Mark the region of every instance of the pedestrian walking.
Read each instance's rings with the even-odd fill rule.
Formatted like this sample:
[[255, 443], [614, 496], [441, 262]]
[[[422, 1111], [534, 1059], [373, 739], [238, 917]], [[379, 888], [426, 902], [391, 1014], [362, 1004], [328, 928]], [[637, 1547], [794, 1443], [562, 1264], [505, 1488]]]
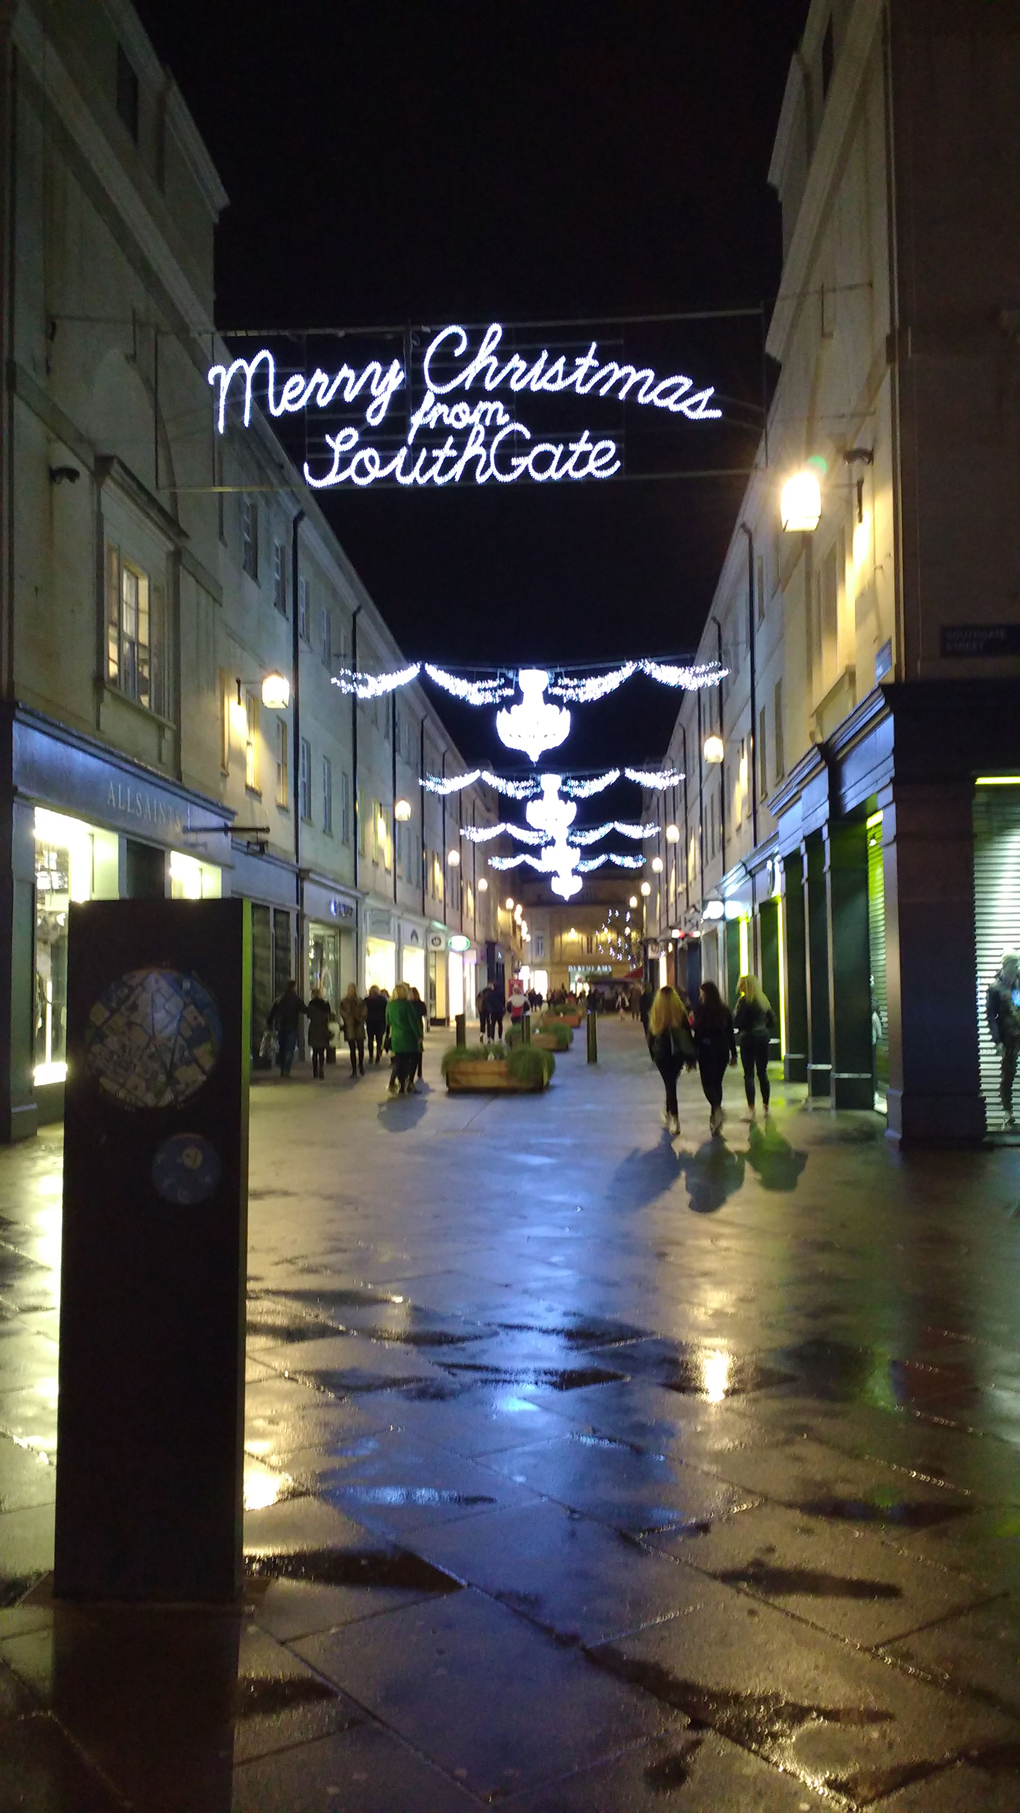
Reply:
[[427, 1018], [427, 1009], [417, 987], [411, 986], [411, 1004], [418, 1018], [419, 1026], [418, 1030], [419, 1034], [418, 1053], [416, 1076], [418, 1081], [422, 1080], [423, 1070], [424, 1036]]
[[369, 1061], [378, 1064], [381, 1058], [385, 1030], [386, 1000], [377, 985], [371, 985], [365, 1003], [367, 1044]]
[[307, 1009], [309, 1024], [309, 1046], [311, 1051], [313, 1079], [324, 1077], [326, 1054], [330, 1041], [330, 1023], [332, 1016], [331, 1004], [324, 998], [320, 989], [316, 988], [312, 993]]
[[646, 1039], [649, 1039], [649, 1021], [651, 1009], [654, 998], [654, 993], [650, 983], [646, 983], [639, 996], [639, 1014]]
[[360, 997], [355, 983], [351, 982], [340, 1003], [339, 1015], [350, 1056], [352, 1078], [364, 1074], [365, 1036], [367, 1012], [366, 1003]]
[[491, 985], [487, 983], [478, 995], [476, 1003], [479, 1020], [481, 1041], [491, 1038], [492, 1003], [493, 993]]
[[1014, 950], [1006, 950], [1002, 954], [999, 970], [986, 992], [986, 1016], [991, 1039], [999, 1054], [1000, 1066], [1000, 1098], [1007, 1131], [1015, 1131], [1017, 1126], [1013, 1110], [1013, 1093], [1020, 1053], [1020, 953]]
[[714, 981], [704, 981], [700, 987], [700, 1000], [693, 1017], [695, 1043], [698, 1066], [704, 1093], [710, 1107], [710, 1131], [714, 1135], [721, 1131], [724, 1119], [722, 1104], [723, 1082], [727, 1065], [736, 1066], [737, 1056], [733, 1018]]
[[301, 1016], [308, 1014], [308, 1008], [298, 993], [296, 978], [289, 978], [284, 992], [274, 1001], [267, 1016], [267, 1026], [275, 1030], [278, 1043], [277, 1056], [281, 1078], [289, 1078], [296, 1049]]
[[641, 1009], [644, 992], [639, 982], [635, 980], [632, 984], [629, 993], [629, 1009], [632, 1020], [637, 1021], [641, 1016]]
[[672, 1137], [680, 1133], [677, 1091], [678, 1078], [685, 1066], [693, 1067], [696, 1060], [696, 1049], [692, 1030], [689, 1003], [671, 987], [667, 986], [658, 990], [653, 999], [649, 1015], [648, 1029], [651, 1054], [665, 1085], [666, 1103], [662, 1121]]
[[498, 984], [494, 984], [492, 991], [492, 998], [490, 1014], [490, 1035], [492, 1039], [502, 1040], [503, 1034], [503, 1023], [506, 1010], [506, 1003], [504, 989]]
[[769, 1050], [776, 1023], [772, 1007], [756, 974], [747, 974], [739, 978], [734, 1014], [734, 1022], [743, 1071], [746, 1098], [751, 1122], [756, 1121], [755, 1080], [756, 1074], [760, 1088], [764, 1115], [768, 1118], [770, 1102], [770, 1084], [767, 1069]]
[[387, 1028], [392, 1054], [391, 1074], [388, 1089], [390, 1095], [416, 1093], [414, 1078], [417, 1066], [421, 1023], [412, 1001], [409, 986], [402, 982], [395, 985], [392, 999], [388, 1000], [386, 1011]]

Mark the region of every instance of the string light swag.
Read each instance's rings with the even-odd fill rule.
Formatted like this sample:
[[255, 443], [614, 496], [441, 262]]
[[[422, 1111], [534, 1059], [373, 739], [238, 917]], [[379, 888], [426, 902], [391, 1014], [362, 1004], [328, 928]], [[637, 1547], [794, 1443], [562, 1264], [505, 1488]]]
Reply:
[[579, 873], [589, 873], [609, 863], [621, 868], [632, 869], [641, 868], [644, 864], [644, 858], [638, 855], [629, 855], [622, 853], [605, 853], [582, 859], [577, 865]]
[[513, 689], [511, 684], [501, 676], [479, 680], [464, 679], [430, 663], [411, 663], [399, 669], [377, 676], [345, 668], [331, 680], [344, 694], [354, 694], [360, 699], [374, 699], [410, 683], [424, 671], [433, 682], [464, 702], [477, 706], [492, 705], [509, 696]]
[[625, 771], [626, 777], [644, 787], [655, 790], [664, 791], [683, 782], [686, 775], [674, 767], [660, 771], [651, 771], [628, 767]]
[[635, 840], [645, 839], [657, 835], [659, 827], [656, 823], [640, 824], [628, 823], [620, 821], [609, 821], [599, 826], [586, 828], [573, 831], [569, 834], [569, 841], [582, 846], [592, 844], [614, 831]]
[[534, 797], [540, 789], [538, 779], [513, 780], [479, 769], [460, 776], [450, 777], [427, 775], [420, 782], [422, 788], [435, 794], [447, 796], [480, 781], [507, 797], [523, 800]]
[[582, 779], [566, 779], [563, 783], [563, 792], [574, 798], [581, 799], [589, 798], [601, 792], [621, 778], [622, 771], [617, 768], [608, 771], [600, 776]]
[[543, 831], [530, 829], [504, 822], [493, 826], [461, 826], [460, 835], [475, 844], [489, 842], [500, 836], [511, 836], [515, 841], [534, 845], [539, 845], [547, 841], [547, 834]]

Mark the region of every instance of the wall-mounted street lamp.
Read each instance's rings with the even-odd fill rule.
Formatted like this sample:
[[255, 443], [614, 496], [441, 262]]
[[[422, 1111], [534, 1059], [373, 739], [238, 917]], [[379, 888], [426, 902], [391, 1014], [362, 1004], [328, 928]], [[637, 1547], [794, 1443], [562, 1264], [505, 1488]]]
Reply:
[[637, 896], [631, 896], [629, 899], [629, 907], [632, 909], [636, 909], [638, 904]]
[[[261, 680], [261, 697], [263, 705], [269, 710], [285, 710], [290, 703], [290, 682], [286, 677], [278, 672], [272, 671]], [[254, 682], [246, 682], [238, 675], [236, 681], [238, 707], [243, 705], [243, 689], [246, 684], [254, 684]]]
[[681, 835], [679, 828], [676, 824], [668, 824], [665, 830], [665, 837], [668, 844], [675, 845], [680, 841]]
[[714, 733], [706, 737], [703, 746], [703, 755], [706, 762], [712, 764], [720, 764], [724, 760], [725, 750], [723, 739], [718, 735]]
[[454, 848], [448, 851], [447, 858], [447, 863], [451, 866], [455, 867], [460, 865], [461, 860], [460, 851]]
[[781, 492], [780, 509], [781, 526], [784, 532], [814, 532], [817, 528], [821, 514], [821, 496], [819, 472], [810, 465], [786, 479]]
[[515, 904], [513, 897], [507, 897], [505, 901], [505, 908], [508, 912], [512, 912]]
[[488, 882], [486, 878], [482, 876], [477, 883], [477, 891], [481, 893], [488, 891]]
[[397, 822], [406, 823], [410, 821], [412, 816], [412, 808], [411, 803], [407, 800], [402, 798], [396, 800], [394, 807], [394, 815]]
[[652, 860], [651, 866], [654, 873], [659, 874], [663, 872], [664, 865], [661, 857], [655, 856]]
[[651, 885], [647, 882], [642, 882], [640, 885], [640, 891], [641, 895], [647, 898], [651, 893]]

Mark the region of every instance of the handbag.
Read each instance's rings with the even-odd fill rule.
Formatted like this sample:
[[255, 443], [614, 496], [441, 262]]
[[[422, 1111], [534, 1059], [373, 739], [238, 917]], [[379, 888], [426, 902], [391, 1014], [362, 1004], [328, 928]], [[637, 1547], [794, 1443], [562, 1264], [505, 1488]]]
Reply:
[[259, 1057], [265, 1060], [273, 1061], [277, 1055], [278, 1049], [278, 1041], [274, 1031], [268, 1029], [263, 1033], [259, 1048]]
[[669, 1036], [672, 1057], [682, 1059], [686, 1064], [694, 1061], [696, 1054], [695, 1042], [690, 1028], [685, 1020], [678, 1026], [670, 1028]]

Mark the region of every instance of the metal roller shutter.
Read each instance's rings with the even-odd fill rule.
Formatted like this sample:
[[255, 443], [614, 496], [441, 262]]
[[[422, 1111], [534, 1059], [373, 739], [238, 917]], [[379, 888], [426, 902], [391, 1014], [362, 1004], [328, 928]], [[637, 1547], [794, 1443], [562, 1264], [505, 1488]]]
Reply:
[[[987, 1124], [990, 1131], [1002, 1130], [1005, 1118], [1000, 1101], [1000, 1058], [988, 1030], [985, 1000], [987, 988], [998, 971], [1004, 950], [1020, 948], [1020, 785], [976, 787], [974, 810], [974, 855], [977, 1010], [978, 1019], [981, 1085], [986, 1105]], [[1016, 1108], [1020, 1110], [1020, 1080], [1013, 1095]]]

